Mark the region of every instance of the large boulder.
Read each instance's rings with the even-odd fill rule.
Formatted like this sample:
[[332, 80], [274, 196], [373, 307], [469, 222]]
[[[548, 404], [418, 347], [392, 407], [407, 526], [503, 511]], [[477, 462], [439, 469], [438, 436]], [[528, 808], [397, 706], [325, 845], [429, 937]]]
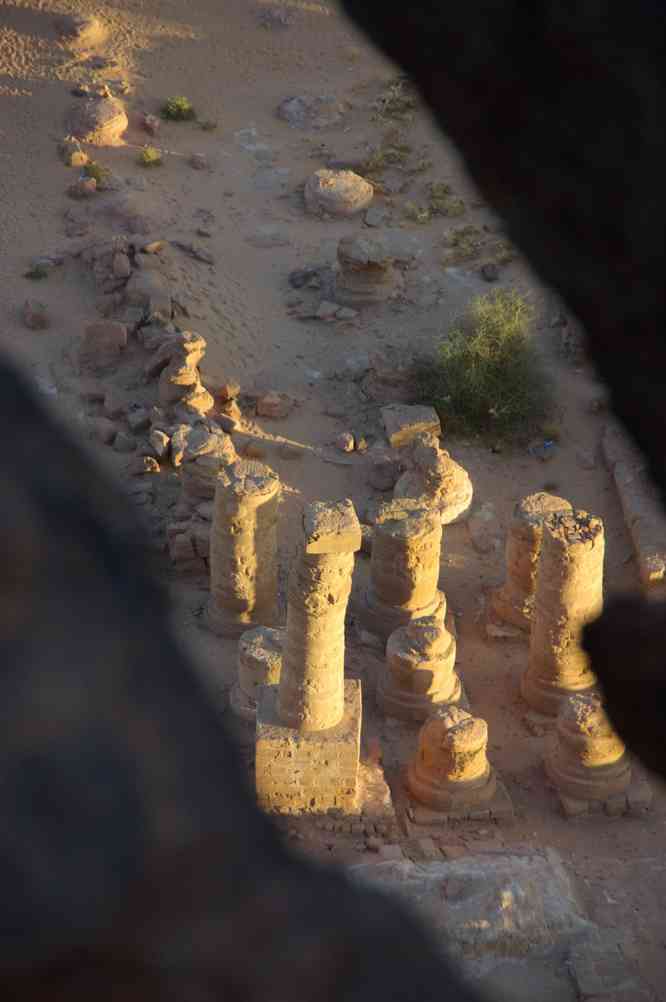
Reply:
[[118, 146], [123, 144], [121, 137], [128, 127], [128, 119], [122, 102], [115, 98], [95, 98], [78, 102], [70, 108], [66, 118], [66, 126], [69, 134], [79, 140], [95, 146]]
[[363, 178], [349, 170], [338, 170], [320, 169], [312, 174], [306, 182], [304, 190], [305, 205], [308, 212], [319, 215], [324, 214], [339, 217], [351, 217], [366, 209], [371, 203], [374, 192], [373, 186]]

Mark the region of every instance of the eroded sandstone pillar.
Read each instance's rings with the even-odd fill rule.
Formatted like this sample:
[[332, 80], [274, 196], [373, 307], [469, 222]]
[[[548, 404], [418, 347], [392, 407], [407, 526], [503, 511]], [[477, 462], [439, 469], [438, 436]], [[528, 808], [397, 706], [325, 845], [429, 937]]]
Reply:
[[515, 507], [507, 538], [505, 555], [506, 565], [506, 575], [504, 583], [492, 592], [489, 601], [489, 612], [492, 617], [515, 626], [527, 632], [531, 629], [533, 603], [538, 563], [541, 550], [544, 518], [556, 512], [572, 511], [572, 505], [564, 499], [545, 492], [539, 492], [523, 498]]
[[361, 546], [361, 530], [352, 502], [348, 500], [335, 504], [312, 503], [303, 512], [303, 538], [290, 576], [287, 623], [280, 684], [263, 686], [258, 706], [255, 754], [255, 777], [258, 802], [263, 809], [280, 813], [325, 812], [333, 809], [357, 814], [357, 805], [361, 722], [361, 692], [359, 680], [344, 680], [345, 615], [351, 589], [354, 554]]
[[406, 720], [425, 720], [439, 706], [446, 704], [457, 704], [462, 696], [461, 682], [455, 670], [456, 648], [456, 639], [442, 620], [437, 617], [424, 617], [394, 631], [389, 638], [386, 650], [386, 665], [378, 680], [377, 691], [377, 701], [385, 714]]
[[253, 625], [270, 625], [275, 621], [278, 580], [277, 553], [277, 525], [280, 483], [276, 474], [266, 466], [255, 461], [240, 460], [220, 471], [216, 485], [210, 545], [210, 566], [211, 592], [207, 610], [207, 623], [213, 631], [222, 635], [237, 636]]
[[631, 764], [622, 741], [613, 729], [597, 694], [571, 696], [563, 703], [558, 717], [556, 731], [548, 738], [544, 761], [547, 774], [561, 795], [583, 803], [604, 802], [627, 791], [631, 782]]
[[601, 519], [580, 511], [553, 513], [544, 519], [541, 553], [538, 566], [533, 612], [528, 667], [522, 679], [521, 688], [523, 697], [532, 708], [542, 714], [555, 717], [564, 699], [573, 693], [592, 690], [596, 680], [580, 642], [583, 626], [602, 612], [603, 593], [604, 531]]
[[437, 709], [421, 728], [416, 758], [410, 764], [407, 771], [407, 785], [412, 797], [433, 810], [458, 810], [486, 803], [495, 796], [497, 785], [495, 773], [488, 761], [486, 753], [489, 730], [485, 721], [474, 717], [461, 708], [453, 706]]
[[417, 619], [433, 615], [442, 620], [446, 613], [446, 599], [438, 589], [442, 535], [441, 519], [436, 511], [426, 509], [416, 500], [406, 498], [386, 503], [380, 507], [374, 530], [370, 572], [370, 583], [361, 604], [360, 617], [366, 629], [386, 640], [395, 629]]
[[278, 704], [280, 718], [284, 723], [301, 731], [319, 731], [335, 726], [342, 719], [344, 703], [345, 616], [351, 589], [355, 553], [361, 547], [361, 528], [352, 502], [347, 500], [338, 504], [314, 503], [306, 507], [303, 518], [304, 538], [289, 579], [286, 637]]
[[236, 715], [249, 722], [256, 722], [257, 702], [261, 686], [278, 684], [280, 680], [284, 639], [284, 630], [260, 626], [243, 633], [239, 639], [238, 648], [238, 676], [230, 694], [230, 705]]

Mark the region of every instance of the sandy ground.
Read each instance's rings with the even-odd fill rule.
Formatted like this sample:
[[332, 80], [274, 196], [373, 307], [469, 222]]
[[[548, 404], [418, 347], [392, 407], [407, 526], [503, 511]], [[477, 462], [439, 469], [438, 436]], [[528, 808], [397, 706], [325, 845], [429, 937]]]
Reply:
[[[418, 268], [408, 273], [407, 293], [399, 303], [364, 311], [359, 324], [349, 328], [299, 320], [287, 309], [291, 269], [334, 260], [337, 240], [362, 224], [352, 221], [324, 222], [305, 215], [297, 186], [329, 157], [359, 158], [391, 125], [373, 118], [372, 104], [395, 73], [329, 5], [305, 2], [280, 5], [292, 20], [288, 26], [265, 27], [261, 17], [276, 7], [237, 0], [197, 0], [187, 5], [171, 0], [119, 0], [103, 5], [80, 0], [0, 0], [0, 271], [3, 348], [15, 355], [78, 434], [85, 425], [74, 358], [83, 325], [96, 317], [92, 281], [78, 262], [69, 261], [37, 287], [22, 276], [33, 257], [67, 248], [62, 216], [71, 203], [64, 192], [73, 178], [55, 152], [74, 83], [127, 81], [128, 146], [102, 151], [96, 157], [135, 188], [160, 233], [190, 241], [201, 226], [211, 232], [205, 246], [216, 262], [208, 266], [173, 251], [170, 275], [190, 313], [190, 326], [208, 339], [203, 381], [236, 377], [244, 388], [263, 386], [289, 392], [299, 403], [287, 421], [252, 421], [248, 429], [266, 440], [267, 459], [284, 483], [281, 548], [285, 571], [293, 545], [295, 514], [303, 501], [351, 496], [362, 510], [371, 495], [357, 458], [325, 463], [316, 451], [342, 430], [376, 431], [377, 408], [363, 401], [345, 369], [360, 353], [429, 348], [474, 293], [488, 291], [473, 263], [447, 270], [441, 264], [443, 238], [452, 223], [444, 218], [422, 226], [404, 219], [405, 201], [420, 199], [427, 180], [447, 180], [468, 205], [462, 223], [498, 227], [469, 182], [457, 152], [437, 134], [423, 110], [398, 128], [415, 153], [433, 160], [427, 173], [410, 176], [408, 188], [380, 202], [423, 250]], [[473, 826], [455, 830], [445, 841], [470, 845], [479, 838], [506, 845], [526, 842], [557, 847], [578, 876], [593, 919], [633, 937], [642, 973], [659, 998], [666, 998], [660, 979], [666, 947], [661, 901], [666, 891], [663, 839], [666, 798], [658, 786], [649, 821], [596, 819], [573, 823], [563, 820], [541, 770], [542, 741], [525, 729], [517, 686], [527, 658], [524, 644], [487, 642], [480, 621], [484, 589], [502, 578], [503, 553], [477, 554], [464, 525], [446, 529], [441, 581], [458, 621], [460, 669], [474, 710], [490, 723], [490, 754], [511, 793], [519, 817], [515, 827], [481, 834]], [[487, 448], [445, 437], [445, 444], [473, 476], [476, 503], [492, 502], [503, 528], [517, 499], [546, 485], [605, 520], [607, 543], [606, 592], [637, 587], [635, 563], [613, 486], [598, 457], [592, 470], [579, 454], [596, 455], [605, 416], [590, 413], [589, 403], [599, 391], [590, 373], [561, 357], [550, 319], [556, 304], [519, 259], [501, 268], [500, 286], [515, 286], [528, 293], [538, 312], [539, 336], [557, 381], [560, 440], [555, 457], [546, 466], [525, 451], [493, 453]], [[169, 581], [179, 631], [223, 704], [235, 670], [234, 644], [211, 638], [198, 625], [205, 596], [172, 577]], [[194, 124], [164, 124], [157, 144], [171, 151], [161, 169], [148, 172], [137, 166], [135, 147], [147, 140], [136, 124], [141, 111], [156, 112], [164, 98], [186, 93], [203, 119], [216, 120], [218, 128], [208, 133]], [[341, 127], [320, 132], [294, 130], [274, 116], [277, 103], [286, 95], [331, 93], [351, 104]], [[77, 53], [58, 40], [53, 15], [65, 12], [95, 13], [110, 31], [98, 48]], [[350, 644], [349, 662], [366, 683], [366, 727], [391, 740], [372, 703], [372, 660]], [[23, 300], [35, 294], [47, 304], [53, 322], [46, 332], [26, 331], [19, 316]], [[268, 145], [272, 168], [287, 168], [285, 191], [265, 190], [267, 168], [247, 146]], [[364, 858], [363, 846], [330, 840], [311, 847], [317, 853], [344, 860]], [[283, 239], [280, 247], [258, 248], [250, 240], [265, 224], [274, 224]], [[98, 446], [97, 458], [122, 476], [128, 460]], [[304, 446], [300, 461], [282, 459], [276, 446], [284, 439]], [[196, 172], [187, 163], [190, 153], [205, 153], [211, 169]], [[104, 70], [92, 71], [88, 59], [96, 54], [111, 61]], [[355, 588], [361, 588], [368, 562], [359, 558]], [[120, 392], [132, 390], [125, 373], [118, 376]]]

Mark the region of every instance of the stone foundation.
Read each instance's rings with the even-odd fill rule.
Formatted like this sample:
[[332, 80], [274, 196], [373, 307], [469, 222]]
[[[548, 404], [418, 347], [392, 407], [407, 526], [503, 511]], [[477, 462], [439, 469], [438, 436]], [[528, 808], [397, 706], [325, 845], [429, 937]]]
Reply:
[[301, 732], [281, 722], [278, 710], [278, 686], [267, 686], [262, 689], [257, 714], [255, 773], [258, 804], [264, 811], [286, 814], [321, 813], [337, 809], [347, 814], [360, 814], [358, 786], [362, 708], [360, 681], [347, 679], [344, 684], [344, 702], [342, 718], [336, 726], [322, 731]]

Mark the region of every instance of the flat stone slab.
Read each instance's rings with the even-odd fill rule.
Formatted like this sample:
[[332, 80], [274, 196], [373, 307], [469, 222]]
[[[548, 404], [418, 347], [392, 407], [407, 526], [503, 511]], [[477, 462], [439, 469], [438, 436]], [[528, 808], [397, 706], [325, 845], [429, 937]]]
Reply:
[[441, 433], [441, 426], [439, 418], [433, 407], [419, 405], [396, 404], [389, 404], [381, 408], [381, 413], [385, 429], [390, 445], [394, 448], [407, 446], [419, 435], [423, 433], [432, 433], [439, 437]]
[[305, 537], [305, 553], [310, 554], [327, 554], [356, 552], [361, 548], [362, 536], [360, 523], [353, 504], [349, 498], [336, 503], [314, 502], [306, 506], [303, 515], [303, 525]]

